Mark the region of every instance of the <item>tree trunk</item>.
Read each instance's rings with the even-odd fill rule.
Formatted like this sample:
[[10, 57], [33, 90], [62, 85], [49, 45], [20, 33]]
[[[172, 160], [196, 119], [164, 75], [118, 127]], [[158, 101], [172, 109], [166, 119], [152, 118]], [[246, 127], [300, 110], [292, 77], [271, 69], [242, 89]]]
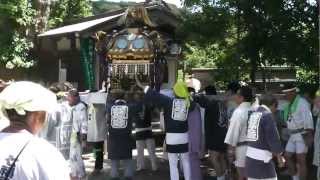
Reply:
[[[249, 48], [250, 48], [249, 52], [250, 68], [250, 77], [251, 83], [254, 87], [256, 83], [256, 71], [257, 71], [260, 58], [259, 55], [259, 49], [257, 44], [256, 41], [255, 35], [253, 35]], [[255, 33], [254, 29], [250, 31], [253, 33]]]
[[36, 21], [35, 28], [35, 34], [38, 34], [44, 32], [47, 28], [48, 21], [50, 14], [50, 10], [51, 0], [34, 0], [34, 1], [36, 12], [35, 23]]
[[256, 73], [258, 66], [257, 67], [258, 63], [258, 59], [259, 59], [258, 53], [253, 53], [251, 58], [250, 59], [251, 66], [250, 73], [250, 77], [252, 85], [255, 86], [256, 82]]

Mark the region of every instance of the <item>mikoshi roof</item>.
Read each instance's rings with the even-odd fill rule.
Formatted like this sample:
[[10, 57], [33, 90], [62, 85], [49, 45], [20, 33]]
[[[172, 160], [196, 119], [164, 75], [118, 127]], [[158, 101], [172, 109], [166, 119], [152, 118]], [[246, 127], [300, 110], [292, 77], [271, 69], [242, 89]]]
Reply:
[[[53, 29], [47, 31], [43, 33], [38, 35], [38, 37], [42, 37], [59, 36], [67, 34], [75, 33], [79, 33], [92, 29], [96, 28], [94, 27], [99, 27], [104, 24], [108, 24], [109, 22], [113, 22], [118, 20], [121, 16], [125, 14], [126, 8], [124, 9], [118, 10], [105, 13], [81, 19], [82, 22], [79, 22], [74, 24], [68, 25]], [[171, 6], [165, 6], [157, 4], [143, 4], [143, 5], [148, 11], [159, 10], [165, 14], [168, 15], [174, 19], [177, 19], [177, 10], [175, 9]], [[168, 18], [161, 18], [161, 21], [168, 21]]]
[[73, 24], [50, 30], [38, 35], [39, 37], [55, 35], [63, 34], [68, 33], [74, 33], [82, 31], [97, 25], [119, 17], [123, 15], [123, 13], [119, 14], [107, 17], [97, 19], [84, 22]]

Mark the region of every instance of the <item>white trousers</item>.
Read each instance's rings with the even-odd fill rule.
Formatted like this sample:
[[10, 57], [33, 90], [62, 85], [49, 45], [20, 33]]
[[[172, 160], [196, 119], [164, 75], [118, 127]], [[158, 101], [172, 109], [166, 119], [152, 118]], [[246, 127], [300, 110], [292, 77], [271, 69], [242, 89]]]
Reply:
[[182, 165], [183, 169], [184, 177], [185, 180], [191, 180], [191, 174], [189, 153], [183, 153], [179, 154], [175, 153], [168, 153], [169, 164], [170, 168], [170, 176], [171, 180], [179, 180], [179, 175], [178, 164], [179, 160]]
[[157, 158], [155, 152], [155, 142], [153, 138], [145, 140], [140, 140], [136, 141], [137, 155], [137, 170], [140, 170], [145, 169], [144, 153], [144, 149], [147, 148], [149, 155], [150, 160], [151, 162], [152, 170], [155, 171], [158, 169], [157, 162]]

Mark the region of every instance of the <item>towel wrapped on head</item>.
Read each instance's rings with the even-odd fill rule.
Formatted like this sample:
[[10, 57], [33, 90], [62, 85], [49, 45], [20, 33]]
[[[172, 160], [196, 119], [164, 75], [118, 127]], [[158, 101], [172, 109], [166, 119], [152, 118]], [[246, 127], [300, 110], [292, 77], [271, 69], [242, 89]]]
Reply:
[[53, 110], [56, 106], [57, 102], [56, 95], [47, 89], [40, 85], [32, 82], [24, 81], [14, 82], [7, 86], [0, 94], [0, 109], [3, 114], [7, 110], [15, 110], [18, 115], [24, 116], [27, 112], [42, 111], [49, 112]]

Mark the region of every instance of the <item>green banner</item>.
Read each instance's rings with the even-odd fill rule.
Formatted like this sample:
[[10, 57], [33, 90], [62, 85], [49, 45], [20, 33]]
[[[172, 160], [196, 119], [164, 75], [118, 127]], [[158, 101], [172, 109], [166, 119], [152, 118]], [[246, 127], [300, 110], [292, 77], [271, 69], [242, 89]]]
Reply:
[[94, 42], [92, 39], [88, 38], [81, 38], [80, 43], [80, 52], [81, 64], [83, 71], [85, 79], [84, 78], [85, 84], [85, 88], [91, 90], [95, 89], [95, 82], [94, 63]]

